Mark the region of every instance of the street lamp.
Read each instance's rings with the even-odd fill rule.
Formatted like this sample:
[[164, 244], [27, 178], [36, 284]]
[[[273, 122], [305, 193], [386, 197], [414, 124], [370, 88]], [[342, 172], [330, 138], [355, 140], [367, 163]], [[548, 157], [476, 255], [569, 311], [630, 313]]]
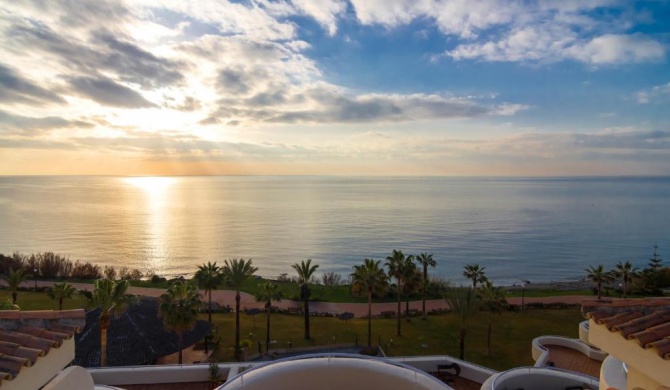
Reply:
[[522, 312], [524, 310], [525, 296], [525, 286], [526, 284], [530, 284], [530, 281], [528, 280], [520, 280], [523, 282], [522, 285], [522, 295], [521, 308]]
[[34, 268], [34, 278], [35, 286], [35, 290], [37, 290], [37, 275], [38, 269], [36, 268]]

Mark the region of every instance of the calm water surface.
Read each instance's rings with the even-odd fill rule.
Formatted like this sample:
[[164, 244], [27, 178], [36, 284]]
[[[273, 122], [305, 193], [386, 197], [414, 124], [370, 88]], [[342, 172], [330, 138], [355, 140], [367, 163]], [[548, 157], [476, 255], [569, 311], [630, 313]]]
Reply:
[[629, 260], [644, 268], [657, 241], [662, 255], [670, 254], [670, 178], [600, 178], [554, 179], [270, 177], [170, 177], [148, 178], [110, 177], [0, 177], [0, 253], [51, 251], [104, 265], [126, 266], [168, 275], [191, 274], [200, 263], [237, 257], [252, 258], [264, 277], [293, 272], [289, 265], [310, 257], [321, 266], [320, 271], [332, 270], [345, 274], [365, 258], [383, 259], [395, 248], [407, 253], [432, 252], [439, 266], [432, 273], [459, 283], [464, 264], [477, 262], [486, 267], [487, 274], [497, 283], [507, 284], [526, 279], [536, 282], [581, 277], [586, 266], [601, 263], [611, 268], [618, 260]]

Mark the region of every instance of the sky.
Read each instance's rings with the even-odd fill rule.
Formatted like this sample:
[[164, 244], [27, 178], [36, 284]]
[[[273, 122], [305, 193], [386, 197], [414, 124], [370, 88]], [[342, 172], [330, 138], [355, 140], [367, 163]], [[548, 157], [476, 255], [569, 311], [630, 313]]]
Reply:
[[670, 1], [586, 0], [215, 0], [61, 1], [27, 0], [0, 2], [0, 175], [393, 175], [526, 176], [670, 175]]

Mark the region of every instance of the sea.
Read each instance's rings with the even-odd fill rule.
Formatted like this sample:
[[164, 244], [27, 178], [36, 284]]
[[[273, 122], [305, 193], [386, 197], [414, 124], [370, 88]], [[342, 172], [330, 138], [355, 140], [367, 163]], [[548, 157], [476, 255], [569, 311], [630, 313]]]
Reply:
[[438, 265], [429, 274], [457, 284], [467, 283], [462, 274], [465, 264], [481, 264], [489, 278], [499, 285], [584, 279], [587, 266], [602, 264], [611, 269], [619, 261], [632, 261], [637, 268], [645, 267], [657, 244], [659, 255], [670, 255], [670, 177], [597, 177], [557, 178], [253, 176], [150, 177], [64, 176], [0, 176], [0, 254], [51, 252], [100, 265], [135, 268], [165, 276], [192, 275], [200, 264], [235, 258], [252, 259], [258, 275], [273, 278], [294, 272], [290, 265], [308, 259], [319, 265], [318, 273], [334, 271], [346, 278], [366, 257], [383, 261], [395, 249], [407, 254], [431, 253]]

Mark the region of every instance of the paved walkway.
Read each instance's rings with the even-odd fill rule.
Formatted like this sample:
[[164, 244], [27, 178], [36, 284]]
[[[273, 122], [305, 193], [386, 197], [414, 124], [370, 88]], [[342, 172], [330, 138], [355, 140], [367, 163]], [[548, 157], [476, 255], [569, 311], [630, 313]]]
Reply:
[[[344, 303], [322, 302], [310, 302], [310, 312], [317, 313], [330, 313], [337, 314], [350, 311], [356, 317], [367, 316], [368, 308], [367, 303]], [[581, 304], [584, 299], [593, 299], [593, 296], [568, 296], [534, 297], [524, 297], [524, 303], [556, 303]], [[214, 290], [212, 294], [212, 301], [222, 306], [228, 305], [234, 308], [235, 302], [235, 291], [229, 290]], [[164, 289], [140, 287], [129, 287], [129, 293], [143, 296], [158, 297], [166, 291]], [[241, 309], [263, 308], [265, 303], [257, 302], [251, 294], [241, 292]], [[372, 303], [372, 312], [373, 316], [379, 315], [383, 312], [397, 310], [397, 302]], [[433, 300], [426, 300], [426, 311], [447, 309], [447, 303], [442, 298]], [[300, 306], [300, 301], [286, 300], [273, 303], [273, 305], [285, 310], [296, 309]], [[415, 309], [421, 311], [422, 301], [411, 301], [409, 306], [411, 310]], [[90, 290], [93, 285], [82, 283], [71, 283], [78, 289]], [[511, 297], [506, 299], [510, 304], [521, 305], [521, 297]], [[51, 287], [54, 282], [42, 281], [37, 281], [38, 287]], [[26, 287], [33, 286], [33, 281], [22, 284]], [[401, 302], [401, 310], [405, 311], [405, 302]], [[201, 290], [204, 300], [208, 299], [205, 292]], [[4, 281], [0, 281], [1, 284], [6, 285]]]

